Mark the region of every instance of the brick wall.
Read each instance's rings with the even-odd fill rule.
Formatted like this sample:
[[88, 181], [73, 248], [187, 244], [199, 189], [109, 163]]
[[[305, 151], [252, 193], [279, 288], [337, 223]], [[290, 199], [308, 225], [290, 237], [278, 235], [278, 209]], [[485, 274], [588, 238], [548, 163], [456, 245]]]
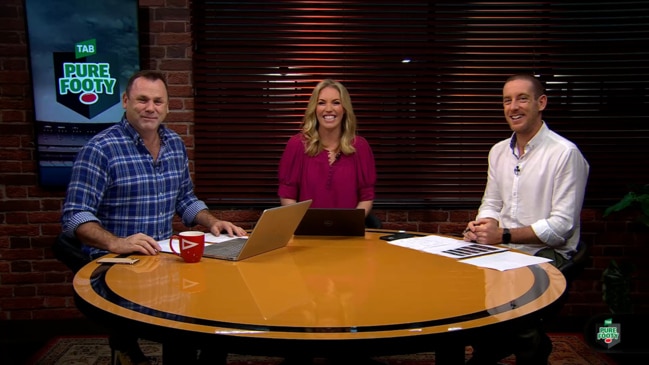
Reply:
[[[67, 318], [81, 317], [72, 300], [71, 272], [53, 258], [49, 247], [60, 230], [59, 218], [64, 191], [47, 191], [38, 186], [33, 107], [23, 4], [23, 0], [4, 0], [0, 6], [0, 304], [0, 320]], [[167, 124], [184, 137], [191, 159], [194, 151], [192, 80], [192, 55], [188, 0], [140, 0], [141, 66], [165, 71], [169, 82], [171, 111]], [[637, 311], [646, 313], [649, 306], [649, 286], [647, 265], [642, 264], [648, 252], [648, 229], [630, 223], [630, 216], [620, 215], [604, 221], [601, 217], [601, 210], [587, 208], [582, 214], [584, 240], [590, 244], [590, 264], [574, 284], [567, 304], [562, 311], [563, 319], [586, 317], [608, 311], [601, 298], [601, 273], [612, 259], [634, 263], [637, 267], [632, 294]], [[392, 209], [376, 211], [385, 228], [438, 233], [457, 233], [475, 215], [475, 211], [411, 210]], [[214, 211], [220, 218], [237, 222], [248, 229], [257, 218], [259, 212], [247, 210]], [[176, 222], [177, 229], [183, 228]]]

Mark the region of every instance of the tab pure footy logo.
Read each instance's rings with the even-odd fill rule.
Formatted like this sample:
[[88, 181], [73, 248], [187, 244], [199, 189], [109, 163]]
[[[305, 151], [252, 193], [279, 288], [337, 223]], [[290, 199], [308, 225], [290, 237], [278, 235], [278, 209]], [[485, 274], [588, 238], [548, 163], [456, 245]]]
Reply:
[[619, 323], [613, 323], [611, 319], [606, 319], [601, 325], [598, 330], [597, 337], [597, 343], [606, 348], [609, 349], [619, 343], [621, 339], [621, 327]]
[[57, 94], [57, 102], [90, 119], [103, 112], [120, 102], [118, 81], [111, 73], [111, 64], [117, 69], [117, 57], [109, 52], [98, 52], [96, 39], [90, 39], [75, 44], [74, 52], [55, 52], [53, 56]]

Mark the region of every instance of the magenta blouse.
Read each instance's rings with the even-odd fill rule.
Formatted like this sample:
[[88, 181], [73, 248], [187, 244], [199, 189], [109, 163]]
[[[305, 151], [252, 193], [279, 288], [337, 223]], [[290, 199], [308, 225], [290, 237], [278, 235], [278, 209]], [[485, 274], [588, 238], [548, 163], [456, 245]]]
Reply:
[[362, 137], [356, 136], [353, 145], [357, 151], [351, 155], [342, 155], [330, 166], [328, 160], [328, 152], [325, 150], [313, 157], [308, 156], [305, 151], [302, 132], [290, 137], [283, 153], [279, 166], [279, 185], [278, 194], [280, 198], [291, 199], [298, 201], [313, 199], [311, 208], [355, 208], [360, 201], [374, 200], [376, 176], [374, 156], [368, 142]]

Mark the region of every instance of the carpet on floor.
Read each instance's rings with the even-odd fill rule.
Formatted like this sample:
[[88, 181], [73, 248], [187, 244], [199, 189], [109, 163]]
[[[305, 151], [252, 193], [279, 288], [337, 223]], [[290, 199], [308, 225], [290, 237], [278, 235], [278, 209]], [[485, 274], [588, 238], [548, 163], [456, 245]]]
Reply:
[[[32, 357], [27, 365], [54, 365], [65, 364], [110, 365], [111, 355], [107, 337], [97, 336], [67, 336], [54, 338]], [[580, 334], [549, 334], [553, 342], [553, 351], [550, 357], [549, 365], [617, 365], [612, 360], [588, 346]], [[418, 353], [414, 354], [376, 357], [374, 359], [387, 365], [434, 365], [435, 353]], [[284, 359], [275, 357], [266, 357], [232, 354], [228, 356], [228, 365], [277, 365]], [[162, 346], [158, 343], [141, 340], [140, 345], [142, 350], [154, 365], [162, 364]], [[500, 362], [509, 365], [515, 364], [514, 357], [509, 357]], [[326, 359], [315, 359], [313, 364], [326, 364]], [[467, 346], [467, 360], [470, 356], [471, 348]]]

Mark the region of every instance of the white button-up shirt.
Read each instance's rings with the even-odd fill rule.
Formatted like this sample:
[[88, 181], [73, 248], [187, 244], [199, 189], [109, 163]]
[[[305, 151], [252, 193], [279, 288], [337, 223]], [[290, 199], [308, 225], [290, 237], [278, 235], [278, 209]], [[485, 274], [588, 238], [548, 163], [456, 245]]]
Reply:
[[568, 259], [575, 251], [580, 238], [580, 217], [589, 170], [589, 165], [575, 144], [549, 129], [544, 122], [541, 128], [525, 147], [523, 155], [519, 156], [516, 147], [515, 135], [494, 145], [489, 154], [488, 180], [477, 218], [493, 218], [499, 221], [500, 227], [511, 228], [531, 226], [535, 234], [546, 245], [521, 244], [511, 243], [509, 247], [533, 254], [548, 246], [553, 248]]

